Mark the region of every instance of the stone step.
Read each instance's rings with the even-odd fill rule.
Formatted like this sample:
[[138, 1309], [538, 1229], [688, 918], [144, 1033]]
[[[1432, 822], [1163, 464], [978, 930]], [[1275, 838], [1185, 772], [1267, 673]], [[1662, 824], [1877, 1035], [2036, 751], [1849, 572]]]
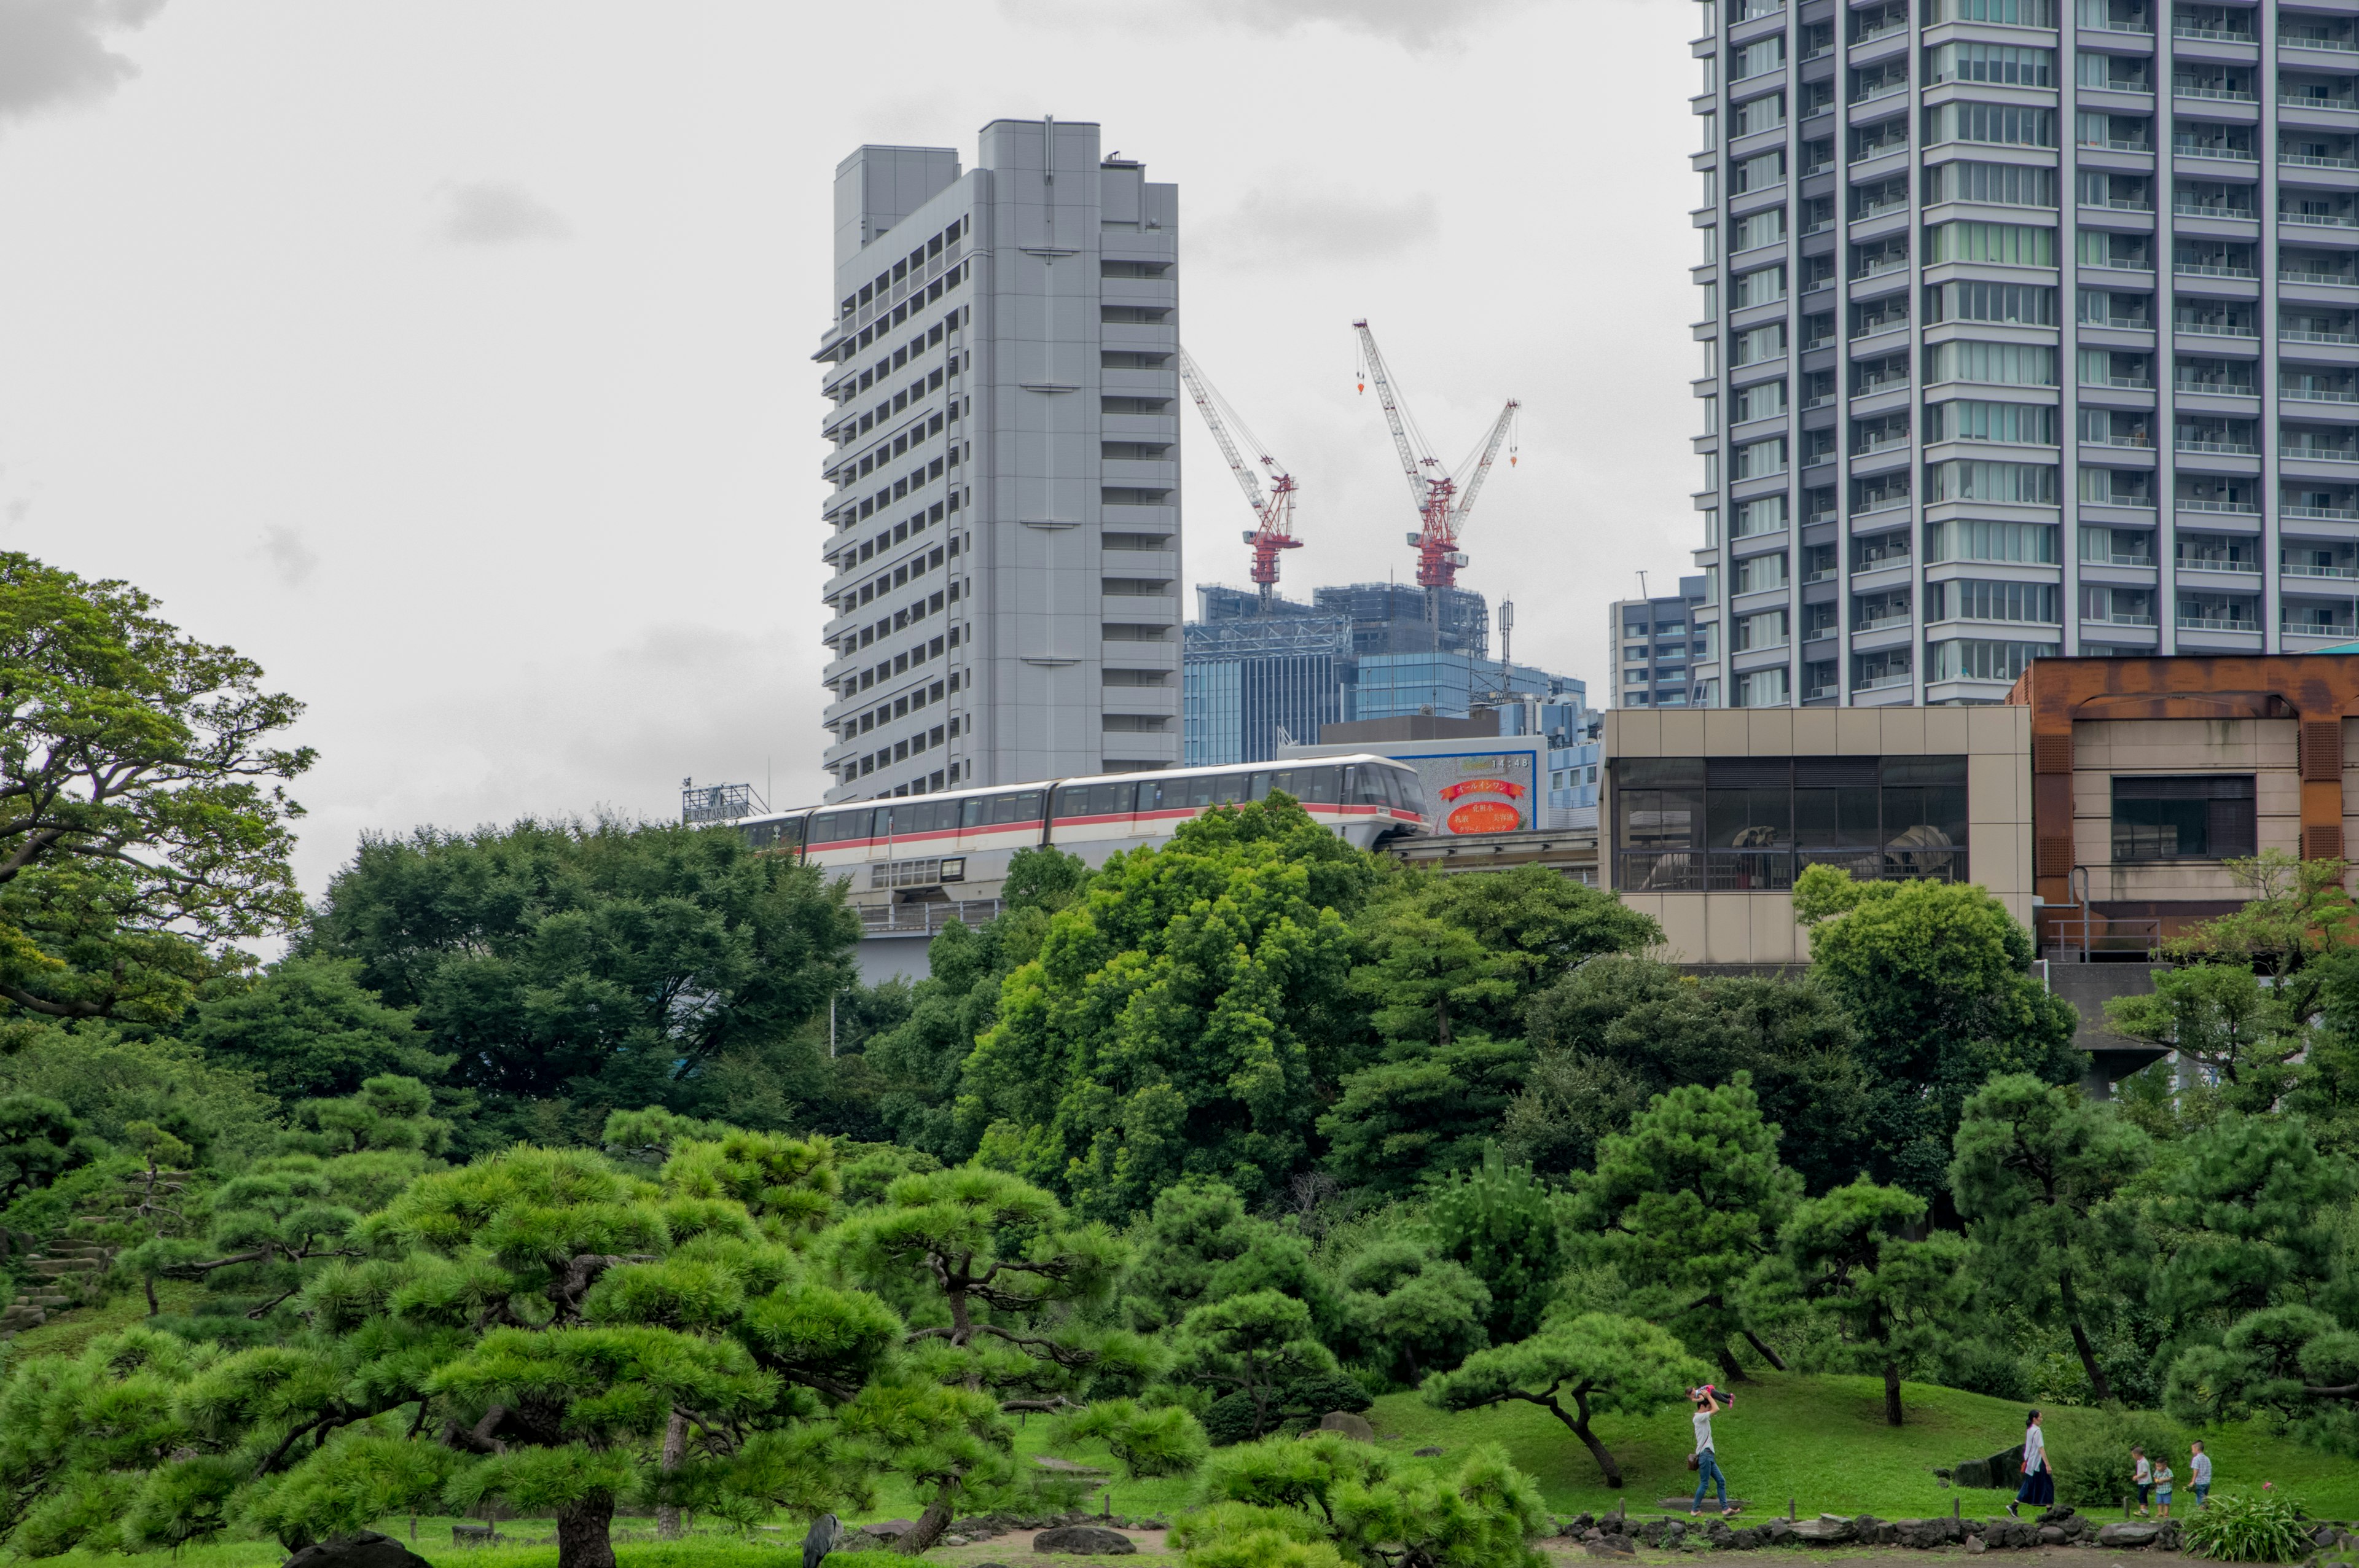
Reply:
[[52, 1279], [102, 1271], [106, 1265], [104, 1260], [80, 1258], [43, 1258], [31, 1260], [27, 1265], [32, 1273]]

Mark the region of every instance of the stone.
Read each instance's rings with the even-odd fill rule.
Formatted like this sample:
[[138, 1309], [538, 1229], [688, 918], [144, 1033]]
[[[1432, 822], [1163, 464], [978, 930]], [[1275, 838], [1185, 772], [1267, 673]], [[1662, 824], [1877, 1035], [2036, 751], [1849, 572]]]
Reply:
[[1951, 1479], [1961, 1488], [1986, 1489], [1992, 1487], [1987, 1462], [1984, 1460], [1970, 1460], [1953, 1466]]
[[287, 1560], [286, 1568], [431, 1568], [427, 1561], [393, 1538], [373, 1531], [359, 1531], [304, 1548]]
[[2160, 1525], [2154, 1523], [2125, 1521], [2106, 1524], [2098, 1530], [2096, 1540], [2101, 1546], [2124, 1549], [2144, 1548], [2151, 1545], [2160, 1531]]
[[1822, 1514], [1816, 1519], [1799, 1521], [1791, 1527], [1793, 1535], [1804, 1541], [1815, 1542], [1832, 1542], [1847, 1541], [1854, 1539], [1856, 1532], [1853, 1520], [1838, 1516]]
[[1429, 1445], [1413, 1450], [1413, 1456], [1421, 1457], [1438, 1457], [1443, 1454], [1444, 1451], [1440, 1446]]
[[1635, 1557], [1635, 1545], [1627, 1536], [1598, 1533], [1594, 1538], [1584, 1540], [1584, 1550], [1591, 1557]]
[[2332, 1525], [2321, 1525], [2310, 1534], [2313, 1544], [2322, 1549], [2332, 1549], [2339, 1543], [2339, 1531]]
[[1377, 1438], [1373, 1425], [1361, 1415], [1344, 1411], [1333, 1411], [1323, 1416], [1319, 1423], [1319, 1430], [1337, 1433], [1356, 1441], [1373, 1443]]
[[[1685, 1513], [1690, 1512], [1695, 1507], [1692, 1494], [1660, 1498], [1658, 1506], [1664, 1509]], [[1707, 1494], [1702, 1506], [1705, 1511], [1717, 1513], [1721, 1506], [1716, 1498], [1716, 1494]], [[1733, 1510], [1740, 1510], [1748, 1506], [1745, 1500], [1732, 1497], [1726, 1506]]]
[[2052, 1525], [2038, 1527], [2037, 1539], [2043, 1545], [2062, 1545], [2066, 1539], [2066, 1532], [2062, 1528]]
[[1987, 1550], [1980, 1536], [1968, 1536], [1964, 1542], [1964, 1551], [1970, 1554], [1982, 1554]]
[[1119, 1531], [1092, 1525], [1066, 1525], [1039, 1532], [1035, 1538], [1033, 1551], [1042, 1553], [1094, 1554], [1116, 1555], [1135, 1553], [1137, 1549], [1128, 1537]]
[[916, 1520], [903, 1519], [897, 1519], [870, 1524], [863, 1528], [865, 1533], [887, 1541], [897, 1541], [916, 1528]]

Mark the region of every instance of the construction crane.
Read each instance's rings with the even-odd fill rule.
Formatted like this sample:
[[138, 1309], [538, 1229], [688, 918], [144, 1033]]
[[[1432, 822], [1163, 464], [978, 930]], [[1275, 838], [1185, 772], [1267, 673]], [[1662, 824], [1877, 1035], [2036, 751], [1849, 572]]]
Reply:
[[[1353, 322], [1363, 354], [1361, 391], [1374, 381], [1420, 518], [1420, 529], [1407, 535], [1407, 542], [1419, 552], [1418, 580], [1429, 592], [1429, 617], [1440, 624], [1441, 590], [1455, 586], [1455, 571], [1468, 564], [1468, 557], [1458, 548], [1462, 531], [1503, 442], [1507, 440], [1520, 405], [1510, 398], [1479, 448], [1479, 458], [1472, 453], [1454, 470], [1444, 468], [1402, 407], [1389, 372], [1365, 319]], [[1510, 466], [1516, 462], [1515, 449], [1510, 447]]]
[[[1229, 404], [1213, 389], [1183, 347], [1179, 354], [1181, 377], [1255, 513], [1257, 525], [1243, 533], [1244, 541], [1252, 546], [1251, 579], [1256, 584], [1263, 605], [1266, 608], [1279, 578], [1279, 552], [1301, 546], [1292, 532], [1292, 508], [1298, 482], [1265, 449]], [[1244, 437], [1271, 476], [1271, 492], [1266, 498], [1257, 475], [1246, 462], [1231, 433], [1232, 427]]]

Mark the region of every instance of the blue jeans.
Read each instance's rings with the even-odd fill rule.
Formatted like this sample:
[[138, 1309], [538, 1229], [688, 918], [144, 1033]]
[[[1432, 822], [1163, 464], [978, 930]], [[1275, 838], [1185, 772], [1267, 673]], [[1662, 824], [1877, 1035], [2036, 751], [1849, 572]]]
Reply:
[[2193, 1488], [2199, 1507], [2208, 1507], [2208, 1493], [2212, 1483], [2203, 1482], [2194, 1484]]
[[1707, 1491], [1716, 1486], [1719, 1503], [1724, 1511], [1728, 1503], [1724, 1475], [1718, 1466], [1713, 1450], [1707, 1448], [1700, 1453], [1698, 1465], [1699, 1481], [1690, 1511], [1700, 1510], [1704, 1502]]

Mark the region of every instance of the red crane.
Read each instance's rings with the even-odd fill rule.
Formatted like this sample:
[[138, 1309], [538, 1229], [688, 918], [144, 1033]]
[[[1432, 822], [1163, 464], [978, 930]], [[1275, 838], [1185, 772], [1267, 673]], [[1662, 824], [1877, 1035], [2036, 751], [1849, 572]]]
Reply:
[[[1361, 392], [1374, 380], [1420, 517], [1420, 529], [1407, 535], [1407, 542], [1419, 552], [1418, 582], [1428, 589], [1437, 616], [1440, 589], [1455, 586], [1455, 570], [1468, 564], [1468, 557], [1458, 548], [1462, 530], [1503, 442], [1507, 439], [1520, 405], [1510, 398], [1479, 449], [1479, 458], [1472, 452], [1454, 470], [1444, 468], [1399, 405], [1391, 376], [1364, 319], [1354, 322], [1363, 354]], [[1517, 459], [1510, 447], [1511, 467]]]
[[[1266, 605], [1279, 579], [1278, 552], [1301, 546], [1291, 529], [1293, 500], [1298, 487], [1295, 479], [1270, 456], [1235, 412], [1202, 375], [1200, 368], [1183, 348], [1180, 354], [1180, 375], [1257, 517], [1256, 527], [1244, 532], [1243, 540], [1252, 546], [1251, 579], [1258, 586], [1261, 600]], [[1245, 460], [1230, 430], [1232, 425], [1258, 453], [1258, 462], [1271, 472], [1271, 492], [1266, 499], [1256, 474]]]

